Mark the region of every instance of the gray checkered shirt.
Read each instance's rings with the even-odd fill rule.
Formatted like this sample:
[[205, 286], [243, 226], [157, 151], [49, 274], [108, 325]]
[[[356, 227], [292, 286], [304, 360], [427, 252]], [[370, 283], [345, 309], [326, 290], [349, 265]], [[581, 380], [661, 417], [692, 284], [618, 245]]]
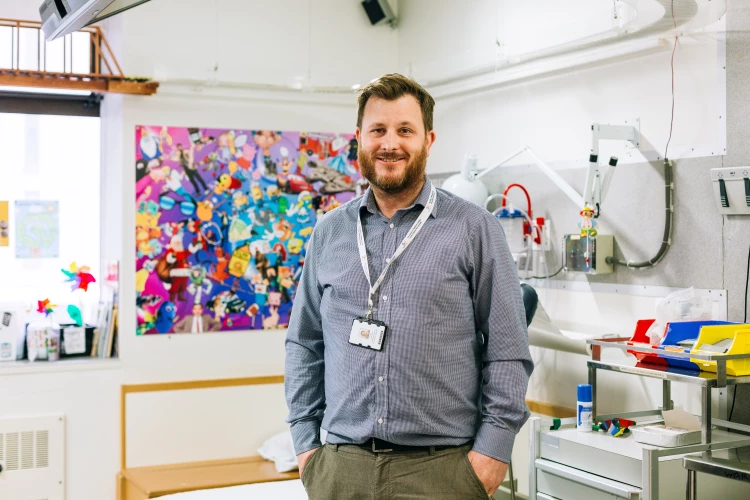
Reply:
[[429, 196], [431, 183], [427, 181], [413, 206], [397, 211], [390, 221], [379, 212], [371, 190], [320, 218], [315, 228], [308, 251], [286, 338], [285, 390], [294, 445], [298, 454], [320, 446], [320, 427], [328, 431], [326, 442], [340, 444], [362, 443], [372, 437], [404, 445], [458, 445], [475, 439], [473, 450], [508, 463], [516, 434], [529, 416], [524, 397], [533, 365], [529, 352], [524, 310], [517, 273], [500, 224], [489, 212], [440, 189], [433, 213], [406, 251], [392, 265], [374, 300], [373, 317], [389, 326], [381, 352], [348, 343], [353, 320], [364, 315], [368, 305], [369, 286], [360, 264], [356, 234], [357, 214], [361, 213], [371, 279], [374, 283], [420, 213]]

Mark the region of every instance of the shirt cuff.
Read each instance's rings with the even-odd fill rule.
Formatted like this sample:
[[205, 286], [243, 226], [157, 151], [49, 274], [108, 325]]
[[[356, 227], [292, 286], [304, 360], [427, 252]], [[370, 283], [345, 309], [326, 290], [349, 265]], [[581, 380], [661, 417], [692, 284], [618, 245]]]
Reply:
[[320, 440], [320, 422], [307, 420], [295, 423], [291, 427], [291, 433], [296, 455], [298, 455], [312, 449], [320, 447], [322, 444]]
[[516, 434], [509, 430], [497, 427], [487, 423], [483, 423], [478, 430], [472, 450], [505, 463], [510, 463], [515, 438]]

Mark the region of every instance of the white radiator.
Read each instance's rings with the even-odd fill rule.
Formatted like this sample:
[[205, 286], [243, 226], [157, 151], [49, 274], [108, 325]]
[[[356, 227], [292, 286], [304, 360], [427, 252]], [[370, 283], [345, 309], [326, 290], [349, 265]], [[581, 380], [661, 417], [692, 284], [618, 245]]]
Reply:
[[65, 500], [65, 470], [64, 466], [65, 448], [65, 420], [63, 415], [51, 415], [0, 419], [0, 499], [6, 500]]

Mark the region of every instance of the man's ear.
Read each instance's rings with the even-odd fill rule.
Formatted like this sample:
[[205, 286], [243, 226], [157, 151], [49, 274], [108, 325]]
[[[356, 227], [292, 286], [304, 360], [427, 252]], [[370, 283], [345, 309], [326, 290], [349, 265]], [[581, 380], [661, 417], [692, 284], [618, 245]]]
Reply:
[[430, 132], [426, 134], [426, 138], [425, 142], [427, 153], [428, 158], [430, 153], [431, 148], [434, 143], [436, 139], [436, 135], [433, 129]]

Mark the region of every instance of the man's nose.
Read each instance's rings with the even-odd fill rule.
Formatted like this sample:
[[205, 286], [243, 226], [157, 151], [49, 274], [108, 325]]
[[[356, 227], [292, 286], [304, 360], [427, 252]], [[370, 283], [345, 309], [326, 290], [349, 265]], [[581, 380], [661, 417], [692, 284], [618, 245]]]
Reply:
[[396, 151], [399, 147], [399, 140], [398, 136], [395, 131], [391, 130], [386, 132], [381, 141], [381, 145], [380, 149], [386, 151]]

